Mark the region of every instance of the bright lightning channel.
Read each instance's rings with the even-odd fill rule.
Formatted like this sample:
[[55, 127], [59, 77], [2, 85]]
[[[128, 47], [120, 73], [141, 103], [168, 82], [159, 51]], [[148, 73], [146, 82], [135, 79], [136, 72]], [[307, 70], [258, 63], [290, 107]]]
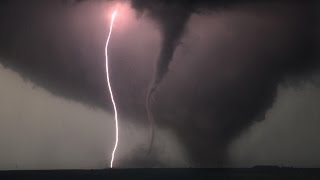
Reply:
[[115, 136], [116, 138], [114, 147], [112, 153], [112, 157], [110, 163], [110, 168], [113, 168], [113, 163], [114, 159], [118, 144], [118, 134], [119, 130], [118, 125], [118, 114], [115, 101], [113, 96], [112, 89], [110, 81], [109, 73], [108, 56], [108, 49], [109, 43], [113, 28], [113, 26], [117, 13], [117, 9], [112, 13], [112, 17], [109, 32], [105, 47], [106, 71], [108, 87], [112, 102], [114, 111], [115, 123], [116, 132]]

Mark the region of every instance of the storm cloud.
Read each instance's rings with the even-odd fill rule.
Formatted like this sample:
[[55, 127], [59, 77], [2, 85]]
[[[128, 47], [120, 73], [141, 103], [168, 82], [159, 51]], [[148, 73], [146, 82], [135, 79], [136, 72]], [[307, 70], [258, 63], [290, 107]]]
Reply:
[[[199, 167], [209, 167], [220, 166], [227, 161], [226, 150], [230, 142], [255, 121], [264, 119], [264, 114], [272, 105], [277, 95], [277, 86], [288, 78], [302, 77], [317, 69], [318, 62], [314, 55], [316, 48], [316, 10], [313, 2], [293, 1], [262, 2], [240, 1], [196, 1], [132, 0], [131, 5], [136, 11], [151, 18], [159, 30], [161, 40], [151, 87], [158, 86], [153, 104], [154, 115], [157, 125], [174, 131], [186, 148], [193, 165]], [[105, 90], [105, 82], [103, 50], [105, 29], [104, 25], [91, 21], [93, 13], [78, 13], [86, 27], [96, 27], [96, 29], [76, 29], [77, 25], [72, 17], [73, 8], [61, 3], [49, 1], [5, 2], [0, 9], [1, 16], [0, 45], [1, 56], [7, 57], [1, 63], [7, 67], [16, 70], [28, 79], [56, 94], [88, 104], [92, 107], [100, 107], [110, 111], [111, 105]], [[138, 122], [145, 122], [146, 117], [144, 97], [147, 92], [148, 78], [136, 79], [133, 89], [125, 93], [125, 85], [118, 85], [115, 90], [120, 106], [120, 113], [133, 117]], [[128, 83], [130, 76], [119, 72], [122, 65], [114, 63], [112, 74], [122, 74], [114, 78]], [[116, 52], [112, 59], [119, 59], [127, 57]], [[200, 32], [201, 40], [190, 40], [196, 37], [192, 32]], [[188, 53], [184, 49], [188, 46], [192, 48]], [[86, 6], [90, 6], [89, 2], [84, 2]], [[91, 36], [98, 33], [102, 36]], [[117, 92], [123, 96], [117, 96]]]
[[[181, 113], [181, 117], [177, 117], [173, 119], [183, 119], [189, 125], [176, 124], [175, 130], [181, 133], [180, 135], [190, 151], [196, 165], [202, 166], [221, 165], [220, 163], [225, 161], [223, 154], [230, 141], [255, 120], [263, 120], [266, 110], [271, 107], [276, 96], [278, 84], [290, 76], [294, 78], [314, 69], [318, 63], [315, 57], [316, 39], [316, 19], [314, 6], [312, 2], [304, 3], [296, 1], [288, 3], [284, 1], [278, 2], [271, 1], [267, 2], [251, 3], [247, 1], [228, 2], [218, 1], [168, 1], [156, 0], [152, 1], [134, 0], [132, 6], [152, 17], [158, 24], [162, 33], [162, 42], [161, 51], [156, 65], [154, 78], [149, 92], [153, 93], [168, 71], [169, 65], [173, 58], [177, 45], [184, 33], [191, 14], [209, 14], [219, 10], [228, 12], [242, 10], [250, 13], [261, 22], [239, 22], [244, 24], [238, 27], [240, 31], [253, 32], [245, 36], [246, 41], [240, 37], [236, 37], [230, 46], [238, 46], [238, 50], [228, 47], [220, 48], [224, 53], [216, 52], [220, 54], [228, 53], [241, 55], [234, 57], [227, 57], [225, 61], [236, 59], [232, 62], [225, 62], [225, 67], [219, 70], [229, 73], [233, 73], [231, 67], [235, 67], [242, 72], [235, 77], [217, 81], [209, 76], [221, 74], [212, 72], [201, 79], [202, 84], [190, 91], [193, 82], [189, 78], [186, 86], [179, 85], [179, 89], [184, 89], [184, 92], [180, 92], [171, 98], [179, 99], [181, 103], [175, 104], [164, 96], [173, 92], [168, 90], [160, 99], [171, 103], [157, 104], [155, 110], [160, 123], [164, 123], [166, 111], [179, 114], [178, 109], [184, 107], [185, 114]], [[210, 88], [204, 93], [196, 93], [202, 87]], [[250, 36], [260, 40], [252, 40]], [[194, 73], [193, 79], [199, 75]], [[208, 154], [212, 154], [212, 158], [208, 158]], [[235, 27], [238, 22], [234, 21]], [[210, 61], [206, 65], [210, 66]], [[202, 85], [207, 83], [212, 85]], [[173, 124], [169, 120], [168, 124]], [[195, 124], [200, 124], [198, 128]], [[193, 112], [191, 114], [185, 112]]]

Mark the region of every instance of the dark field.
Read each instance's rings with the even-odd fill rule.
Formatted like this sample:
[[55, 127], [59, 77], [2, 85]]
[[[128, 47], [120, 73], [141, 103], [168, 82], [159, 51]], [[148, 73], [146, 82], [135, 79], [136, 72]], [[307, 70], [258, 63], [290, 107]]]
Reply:
[[32, 171], [0, 171], [0, 179], [53, 179], [62, 180], [77, 179], [75, 180], [84, 179], [88, 179], [92, 180], [99, 179], [129, 179], [133, 180], [138, 179], [138, 180], [151, 179], [259, 179], [263, 180], [286, 179], [320, 179], [319, 169], [305, 169], [289, 168], [267, 167], [254, 167], [256, 168], [226, 169], [223, 168], [219, 169], [151, 169], [128, 169], [84, 170], [54, 170]]

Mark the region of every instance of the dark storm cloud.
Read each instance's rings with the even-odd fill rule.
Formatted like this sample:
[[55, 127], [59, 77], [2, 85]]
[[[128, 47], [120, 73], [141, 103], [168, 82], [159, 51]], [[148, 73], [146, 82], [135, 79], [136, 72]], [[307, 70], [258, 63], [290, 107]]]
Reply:
[[[279, 34], [293, 38], [288, 39], [279, 36], [279, 41], [266, 41], [266, 43], [284, 43], [280, 40], [291, 41], [292, 44], [289, 43], [283, 46], [274, 45], [274, 47], [267, 45], [263, 48], [259, 49], [252, 48], [255, 64], [244, 68], [244, 73], [237, 79], [222, 85], [215, 83], [214, 85], [223, 87], [214, 92], [215, 88], [210, 92], [201, 95], [191, 100], [190, 96], [185, 96], [176, 94], [183, 103], [174, 105], [170, 104], [155, 105], [156, 119], [158, 118], [159, 124], [164, 124], [165, 116], [160, 116], [167, 113], [161, 109], [169, 110], [168, 106], [174, 109], [179, 107], [190, 106], [188, 110], [193, 113], [182, 117], [189, 125], [176, 124], [176, 127], [172, 127], [175, 123], [171, 122], [167, 122], [171, 127], [177, 131], [181, 131], [179, 135], [187, 147], [196, 165], [203, 166], [210, 166], [220, 161], [225, 161], [223, 154], [229, 142], [241, 132], [244, 128], [249, 126], [256, 119], [264, 119], [264, 115], [267, 109], [271, 107], [276, 96], [277, 85], [285, 78], [289, 76], [293, 76], [297, 77], [309, 72], [317, 67], [317, 62], [314, 56], [316, 45], [315, 46], [316, 22], [315, 10], [312, 2], [292, 1], [290, 3], [283, 1], [274, 2], [268, 1], [277, 5], [269, 7], [267, 6], [259, 10], [277, 14], [282, 10], [292, 16], [290, 20], [295, 19], [296, 23], [291, 31], [283, 30], [288, 32], [283, 33], [280, 26]], [[161, 51], [156, 66], [154, 78], [151, 84], [147, 98], [150, 98], [168, 71], [169, 65], [173, 58], [177, 46], [184, 32], [190, 16], [195, 13], [201, 14], [223, 8], [226, 10], [231, 10], [239, 5], [253, 4], [257, 5], [265, 3], [267, 1], [255, 3], [247, 1], [206, 1], [192, 0], [188, 1], [142, 0], [132, 0], [132, 6], [142, 13], [144, 12], [157, 22], [162, 33], [162, 40]], [[199, 116], [205, 114], [207, 122], [202, 122], [209, 126], [208, 130], [196, 129], [191, 122], [200, 121]], [[277, 38], [278, 34], [264, 34], [271, 39]], [[239, 64], [234, 64], [231, 66], [242, 66]], [[294, 9], [290, 13], [290, 7]], [[246, 22], [248, 27], [250, 22]], [[281, 22], [290, 24], [291, 22]], [[164, 99], [167, 97], [162, 97], [159, 99]], [[211, 159], [209, 154], [213, 154]], [[241, 60], [236, 63], [242, 63]]]
[[207, 13], [213, 10], [235, 6], [236, 4], [249, 2], [242, 0], [233, 0], [229, 1], [223, 0], [177, 0], [172, 1], [162, 0], [132, 0], [132, 6], [136, 9], [141, 13], [145, 12], [154, 19], [156, 20], [162, 33], [162, 40], [161, 51], [156, 65], [154, 77], [153, 81], [151, 83], [150, 91], [156, 89], [156, 87], [162, 80], [168, 71], [169, 65], [172, 60], [174, 52], [176, 48], [179, 43], [181, 37], [185, 31], [185, 27], [192, 13]]
[[[231, 1], [171, 0], [132, 0], [132, 7], [140, 13], [145, 13], [157, 23], [162, 36], [161, 49], [156, 65], [153, 81], [150, 90], [155, 89], [169, 71], [169, 66], [178, 45], [185, 32], [190, 19], [193, 14], [206, 14], [217, 11], [218, 13], [223, 11], [248, 12], [253, 16], [257, 16], [261, 22], [267, 24], [266, 29], [254, 26], [250, 21], [240, 20], [234, 20], [234, 24], [242, 24], [232, 31], [239, 32], [231, 41], [221, 43], [222, 48], [218, 55], [207, 55], [208, 63], [203, 65], [198, 69], [204, 69], [211, 66], [221, 56], [224, 66], [203, 76], [199, 73], [183, 75], [189, 80], [184, 84], [170, 79], [179, 79], [173, 74], [167, 78], [168, 83], [156, 92], [160, 100], [154, 102], [154, 109], [156, 123], [161, 126], [171, 128], [185, 145], [195, 166], [213, 166], [225, 162], [227, 146], [241, 131], [247, 127], [256, 119], [263, 119], [264, 113], [271, 107], [276, 96], [277, 85], [289, 76], [301, 76], [316, 68], [317, 62], [313, 55], [315, 48], [315, 7], [311, 1], [305, 2], [278, 2]], [[79, 100], [88, 104], [109, 109], [110, 105], [106, 100], [103, 50], [104, 38], [94, 38], [89, 34], [83, 37], [73, 33], [73, 29], [67, 25], [73, 21], [67, 19], [69, 11], [63, 11], [59, 4], [51, 1], [13, 1], [0, 7], [0, 19], [1, 25], [0, 36], [0, 53], [9, 59], [1, 62], [6, 66], [16, 70], [28, 78], [57, 95]], [[129, 108], [120, 108], [126, 114], [143, 117], [145, 113], [140, 105]], [[240, 70], [239, 75], [231, 79], [221, 78], [220, 73], [230, 72], [233, 67]], [[76, 41], [84, 37], [96, 45], [92, 47], [83, 46]], [[176, 70], [183, 72], [183, 67], [193, 68], [197, 64], [193, 62], [191, 66], [183, 65]], [[82, 20], [91, 26], [95, 26], [91, 21], [84, 16]], [[123, 98], [119, 103], [127, 105], [128, 99]], [[62, 10], [52, 18], [50, 12]], [[97, 61], [86, 61], [94, 57]], [[252, 32], [252, 34], [242, 34], [242, 32]], [[98, 31], [86, 31], [94, 34]], [[137, 95], [135, 101], [139, 101]], [[43, 17], [38, 16], [43, 13]], [[247, 50], [242, 52], [242, 48]]]
[[[0, 21], [1, 25], [0, 36], [0, 52], [2, 57], [4, 57], [2, 64], [17, 71], [24, 77], [47, 89], [55, 95], [60, 95], [87, 103], [94, 107], [101, 107], [105, 108], [109, 106], [104, 100], [108, 98], [103, 91], [105, 87], [103, 61], [104, 39], [94, 39], [93, 34], [98, 31], [80, 29], [79, 24], [80, 17], [77, 19], [71, 16], [75, 14], [75, 10], [58, 1], [38, 1], [10, 1], [4, 2], [0, 8]], [[81, 20], [85, 21], [92, 26], [98, 25], [90, 21], [90, 13], [84, 12]], [[89, 44], [94, 44], [90, 47], [83, 43], [83, 39]], [[92, 39], [89, 39], [90, 32]], [[83, 34], [86, 30], [88, 34]]]
[[[223, 8], [235, 6], [237, 4], [245, 3], [249, 3], [249, 1], [239, 0], [228, 1], [220, 0], [213, 1], [207, 0], [177, 0], [173, 1], [159, 0], [132, 0], [132, 6], [136, 9], [141, 13], [145, 11], [151, 17], [156, 20], [160, 27], [162, 34], [162, 40], [161, 51], [157, 62], [153, 81], [151, 83], [150, 92], [153, 92], [161, 81], [168, 71], [169, 65], [172, 60], [175, 50], [185, 30], [185, 27], [192, 13], [207, 13], [213, 10], [223, 7]], [[297, 65], [293, 63], [292, 68], [298, 67], [298, 69], [304, 69], [299, 66], [304, 66], [304, 63]]]

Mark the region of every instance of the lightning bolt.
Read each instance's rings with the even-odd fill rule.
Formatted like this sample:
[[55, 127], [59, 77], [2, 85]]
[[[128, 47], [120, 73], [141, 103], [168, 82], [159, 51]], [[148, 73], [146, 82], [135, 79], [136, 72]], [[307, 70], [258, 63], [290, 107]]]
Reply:
[[112, 153], [112, 155], [110, 163], [110, 168], [113, 168], [113, 163], [114, 159], [118, 144], [118, 139], [119, 141], [118, 135], [119, 131], [118, 124], [118, 114], [116, 105], [112, 91], [112, 87], [111, 87], [109, 71], [108, 58], [108, 48], [110, 40], [112, 33], [114, 23], [117, 13], [117, 9], [113, 11], [112, 16], [109, 32], [107, 39], [105, 48], [106, 70], [107, 81], [108, 87], [112, 102], [114, 111], [115, 125], [116, 130], [115, 139], [115, 144]]

